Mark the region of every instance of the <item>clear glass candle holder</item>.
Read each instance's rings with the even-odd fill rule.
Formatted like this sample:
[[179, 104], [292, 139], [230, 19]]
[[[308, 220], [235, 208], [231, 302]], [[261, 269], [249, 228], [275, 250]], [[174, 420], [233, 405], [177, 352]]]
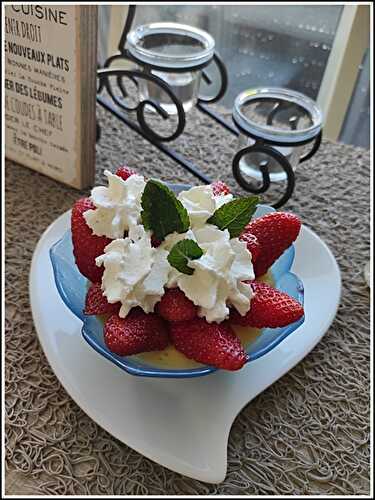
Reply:
[[[211, 35], [202, 30], [190, 26], [173, 23], [153, 23], [139, 26], [128, 34], [126, 48], [131, 56], [137, 63], [142, 71], [156, 76], [163, 80], [181, 103], [186, 112], [193, 108], [197, 101], [201, 76], [202, 68], [209, 64], [214, 54], [215, 42]], [[169, 114], [177, 114], [177, 109], [174, 103], [162, 88], [152, 81], [140, 79], [139, 84], [139, 100], [151, 99], [157, 103]]]
[[[282, 88], [253, 88], [245, 91], [238, 95], [234, 104], [232, 117], [240, 132], [238, 143], [238, 150], [251, 147], [246, 154], [242, 155], [239, 164], [240, 172], [243, 177], [249, 177], [259, 181], [263, 180], [262, 167], [266, 165], [271, 182], [278, 182], [287, 180], [287, 173], [278, 160], [278, 152], [288, 161], [294, 171], [301, 159], [304, 146], [318, 137], [322, 128], [322, 114], [315, 102], [306, 96], [298, 92]], [[262, 150], [262, 146], [270, 147], [277, 153], [274, 155], [269, 154], [269, 147]]]

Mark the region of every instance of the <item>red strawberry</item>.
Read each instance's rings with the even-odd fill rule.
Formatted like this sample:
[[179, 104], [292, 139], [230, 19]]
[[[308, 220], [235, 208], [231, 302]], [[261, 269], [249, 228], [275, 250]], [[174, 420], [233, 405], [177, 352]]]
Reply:
[[197, 318], [191, 321], [170, 323], [170, 335], [175, 348], [181, 352], [186, 356], [196, 361], [227, 370], [238, 370], [247, 362], [248, 356], [244, 350], [240, 341], [227, 322], [219, 323], [209, 323], [201, 318]]
[[256, 236], [247, 231], [245, 231], [240, 235], [239, 239], [242, 241], [245, 241], [247, 245], [247, 248], [250, 252], [252, 256], [252, 262], [254, 266], [254, 264], [260, 254], [261, 250], [261, 247]]
[[255, 276], [260, 276], [267, 272], [269, 268], [296, 239], [299, 233], [301, 225], [300, 219], [294, 214], [283, 212], [273, 212], [255, 219], [246, 226], [245, 232], [255, 235], [261, 247], [260, 255], [257, 258], [254, 266]]
[[144, 313], [139, 307], [130, 311], [126, 318], [121, 318], [116, 314], [111, 316], [106, 322], [104, 328], [104, 341], [110, 351], [121, 356], [125, 356], [148, 351], [161, 350], [165, 349], [169, 342], [167, 326], [163, 319], [154, 313], [148, 314]]
[[119, 302], [111, 304], [103, 294], [100, 283], [92, 283], [88, 291], [86, 296], [84, 314], [89, 315], [93, 315], [113, 313], [118, 313], [121, 306]]
[[133, 170], [126, 166], [120, 166], [114, 174], [120, 177], [124, 180], [126, 180], [132, 175], [136, 174], [136, 171]]
[[299, 302], [287, 294], [276, 289], [265, 283], [253, 281], [251, 285], [255, 294], [251, 300], [251, 308], [245, 316], [241, 316], [236, 310], [232, 309], [230, 317], [230, 321], [238, 325], [259, 328], [273, 328], [282, 327], [295, 322], [303, 316], [304, 310]]
[[187, 298], [183, 291], [178, 288], [169, 288], [165, 293], [156, 307], [156, 312], [166, 320], [169, 321], [186, 321], [191, 320], [197, 317], [197, 308], [191, 300]]
[[230, 194], [230, 189], [224, 182], [220, 181], [216, 181], [210, 185], [212, 189], [214, 196], [217, 196]]
[[100, 282], [105, 268], [96, 266], [95, 261], [96, 257], [104, 253], [104, 249], [112, 240], [106, 237], [94, 235], [83, 217], [84, 212], [90, 209], [95, 209], [95, 207], [89, 198], [81, 198], [75, 202], [72, 210], [71, 219], [71, 224], [73, 247], [73, 251], [76, 263], [81, 273], [92, 282]]

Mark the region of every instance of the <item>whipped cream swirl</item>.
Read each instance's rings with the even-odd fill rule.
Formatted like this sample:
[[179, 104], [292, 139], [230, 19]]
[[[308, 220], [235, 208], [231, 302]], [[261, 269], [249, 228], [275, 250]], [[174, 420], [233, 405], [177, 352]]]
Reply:
[[103, 186], [99, 186], [92, 189], [90, 198], [96, 208], [95, 210], [88, 210], [84, 213], [84, 217], [88, 225], [96, 236], [105, 236], [112, 239], [123, 238], [126, 231], [140, 222], [141, 202], [141, 197], [146, 184], [143, 176], [137, 175], [131, 175], [126, 181], [107, 170], [104, 172], [108, 181], [108, 187]]
[[233, 199], [233, 195], [231, 194], [223, 195], [215, 197], [210, 186], [197, 186], [185, 191], [180, 192], [177, 197], [181, 202], [188, 212], [192, 229], [193, 227], [202, 227], [205, 223], [219, 207]]
[[241, 242], [238, 238], [230, 238], [228, 230], [222, 231], [213, 225], [207, 224], [202, 227], [193, 229], [181, 235], [176, 233], [167, 236], [161, 247], [169, 250], [178, 241], [182, 239], [194, 239], [205, 253], [198, 259], [190, 260], [188, 265], [195, 270], [191, 276], [180, 272], [172, 267], [170, 271], [167, 287], [174, 287], [178, 286], [193, 303], [198, 306], [198, 315], [205, 318], [209, 322], [221, 322], [229, 317], [229, 305], [234, 306], [241, 315], [245, 315], [250, 307], [250, 301], [253, 294], [251, 286], [243, 281], [255, 279], [251, 257], [245, 242]]
[[109, 303], [121, 302], [122, 306], [119, 312], [119, 317], [126, 317], [132, 307], [140, 306], [147, 313], [153, 312], [155, 305], [165, 293], [164, 286], [167, 281], [171, 266], [167, 261], [168, 251], [151, 247], [150, 231], [145, 231], [141, 224], [130, 229], [128, 237], [114, 240], [105, 247], [105, 253], [95, 259], [98, 266], [104, 265], [105, 269], [102, 278], [102, 290]]

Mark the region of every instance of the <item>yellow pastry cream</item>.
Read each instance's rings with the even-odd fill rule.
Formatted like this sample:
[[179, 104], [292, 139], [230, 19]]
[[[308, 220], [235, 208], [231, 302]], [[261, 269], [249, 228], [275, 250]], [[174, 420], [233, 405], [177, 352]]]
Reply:
[[[161, 351], [155, 351], [142, 353], [137, 355], [129, 356], [129, 358], [158, 368], [171, 369], [191, 369], [203, 366], [202, 364], [188, 358], [183, 354], [176, 350], [174, 346], [170, 345], [167, 348]], [[231, 325], [236, 334], [240, 340], [245, 349], [258, 337], [261, 331], [260, 329]], [[264, 275], [257, 278], [257, 281], [261, 281], [269, 284], [273, 287], [275, 284], [271, 273], [267, 273]]]

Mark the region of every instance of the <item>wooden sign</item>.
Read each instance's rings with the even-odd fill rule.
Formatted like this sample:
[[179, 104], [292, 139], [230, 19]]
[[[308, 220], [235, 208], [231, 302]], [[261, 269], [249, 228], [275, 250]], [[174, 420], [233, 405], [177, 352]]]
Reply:
[[95, 171], [95, 145], [96, 127], [95, 122], [97, 49], [97, 6], [63, 5], [8, 4], [5, 9], [5, 119], [6, 157], [71, 186], [81, 189], [93, 184]]

